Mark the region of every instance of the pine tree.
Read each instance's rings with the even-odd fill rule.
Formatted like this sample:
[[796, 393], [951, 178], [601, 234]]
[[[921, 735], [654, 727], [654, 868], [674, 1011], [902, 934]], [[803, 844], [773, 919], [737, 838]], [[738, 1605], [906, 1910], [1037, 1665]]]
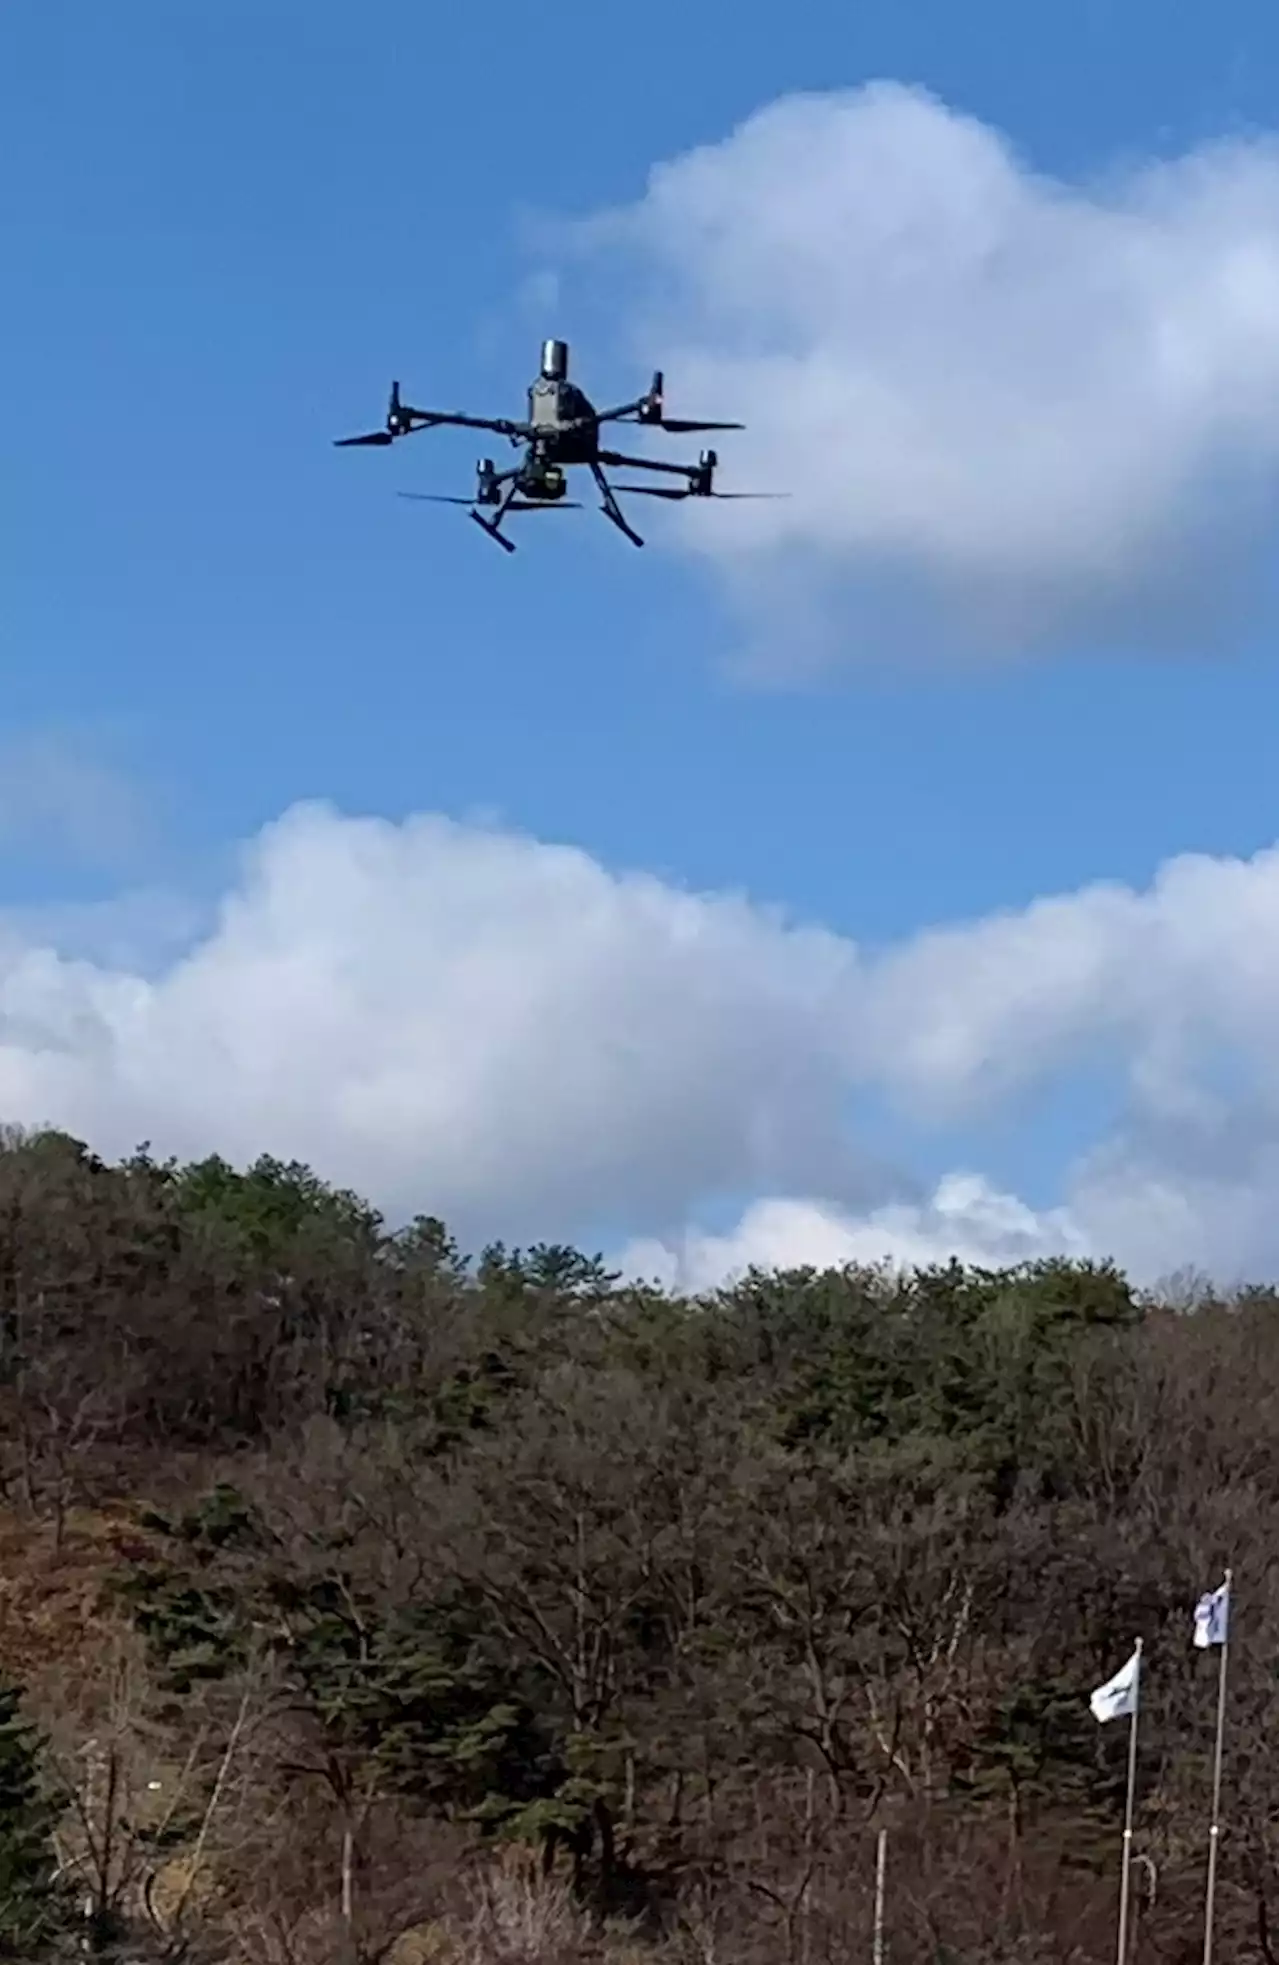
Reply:
[[65, 1894], [56, 1880], [57, 1860], [53, 1835], [61, 1810], [44, 1788], [41, 1766], [45, 1745], [38, 1732], [20, 1717], [20, 1688], [0, 1682], [0, 1958], [20, 1960], [40, 1960], [65, 1920], [67, 1905]]

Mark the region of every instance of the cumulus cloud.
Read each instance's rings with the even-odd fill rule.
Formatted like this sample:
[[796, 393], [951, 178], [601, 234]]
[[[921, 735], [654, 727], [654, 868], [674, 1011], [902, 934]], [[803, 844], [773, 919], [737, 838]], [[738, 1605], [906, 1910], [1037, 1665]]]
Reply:
[[301, 1153], [379, 1196], [394, 1211], [429, 1205], [466, 1221], [512, 1222], [528, 1233], [568, 1214], [678, 1209], [708, 1174], [742, 1184], [773, 1180], [798, 1163], [816, 1177], [848, 1161], [830, 1069], [852, 949], [818, 930], [795, 929], [731, 896], [698, 899], [643, 876], [613, 877], [582, 853], [429, 816], [394, 824], [342, 818], [323, 807], [296, 807], [246, 852], [240, 885], [223, 900], [213, 931], [154, 979], [11, 941], [0, 945], [0, 1109], [13, 1118], [50, 1118], [120, 1144], [145, 1135], [185, 1153], [217, 1148], [242, 1159], [264, 1148]]
[[886, 953], [876, 969], [862, 1031], [872, 1050], [892, 1053], [892, 1079], [903, 1098], [928, 1117], [959, 1115], [1018, 1096], [1043, 1076], [1109, 1052], [1123, 1057], [1133, 1099], [1144, 1111], [1184, 1130], [1213, 1109], [1197, 1073], [1223, 1037], [1250, 1059], [1273, 1058], [1276, 1044], [1276, 853], [1241, 860], [1187, 854], [1166, 862], [1143, 894], [1117, 883], [1099, 883], [973, 923], [926, 931]]
[[[688, 894], [649, 876], [612, 873], [582, 852], [430, 815], [396, 824], [300, 805], [247, 848], [237, 883], [180, 955], [160, 955], [149, 970], [63, 953], [15, 923], [0, 924], [0, 1119], [65, 1126], [111, 1152], [150, 1137], [160, 1152], [297, 1155], [375, 1197], [393, 1219], [424, 1207], [445, 1214], [469, 1237], [571, 1235], [604, 1222], [644, 1239], [628, 1253], [687, 1277], [752, 1259], [944, 1253], [1004, 1261], [1051, 1247], [1138, 1256], [1154, 1274], [1193, 1261], [1233, 1273], [1274, 1260], [1277, 858], [1173, 860], [1145, 892], [1101, 886], [873, 952], [734, 896]], [[887, 1098], [924, 1125], [1010, 1108], [1080, 1067], [1110, 1071], [1125, 1119], [1066, 1180], [1061, 1206], [1038, 1214], [974, 1176], [955, 1176], [925, 1198], [879, 1163], [858, 1100]], [[727, 1238], [697, 1232], [706, 1207], [728, 1193], [764, 1195]]]
[[833, 579], [857, 597], [861, 625], [897, 642], [926, 633], [986, 648], [1025, 648], [1089, 629], [1133, 641], [1208, 628], [1263, 526], [1271, 543], [1277, 418], [1276, 144], [1273, 137], [1218, 143], [1079, 186], [1038, 175], [998, 132], [915, 89], [883, 83], [851, 91], [786, 97], [753, 115], [725, 139], [655, 167], [642, 200], [577, 227], [577, 244], [630, 270], [622, 290], [637, 354], [664, 349], [673, 413], [741, 414], [750, 428], [722, 446], [723, 483], [788, 489], [788, 502], [681, 511], [685, 539], [759, 596], [771, 590], [787, 608], [792, 646], [829, 606]]
[[892, 1201], [857, 1214], [829, 1203], [773, 1197], [751, 1203], [733, 1229], [718, 1234], [692, 1227], [673, 1237], [638, 1239], [626, 1246], [620, 1259], [626, 1275], [693, 1293], [711, 1289], [751, 1268], [840, 1267], [848, 1264], [923, 1267], [955, 1260], [980, 1266], [1005, 1267], [1051, 1255], [1086, 1256], [1094, 1252], [1088, 1236], [1064, 1208], [1038, 1214], [1015, 1197], [998, 1191], [980, 1175], [949, 1174], [924, 1201]]

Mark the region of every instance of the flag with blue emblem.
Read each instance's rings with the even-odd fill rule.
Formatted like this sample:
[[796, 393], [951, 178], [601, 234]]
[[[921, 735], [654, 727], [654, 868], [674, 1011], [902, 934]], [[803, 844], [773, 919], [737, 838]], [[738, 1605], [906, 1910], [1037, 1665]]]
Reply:
[[1203, 1594], [1195, 1606], [1193, 1628], [1193, 1643], [1197, 1649], [1226, 1645], [1228, 1635], [1229, 1607], [1229, 1584], [1225, 1581], [1216, 1590]]
[[1131, 1657], [1111, 1679], [1093, 1691], [1090, 1697], [1090, 1706], [1094, 1717], [1101, 1723], [1134, 1714], [1137, 1708], [1141, 1651], [1136, 1647]]

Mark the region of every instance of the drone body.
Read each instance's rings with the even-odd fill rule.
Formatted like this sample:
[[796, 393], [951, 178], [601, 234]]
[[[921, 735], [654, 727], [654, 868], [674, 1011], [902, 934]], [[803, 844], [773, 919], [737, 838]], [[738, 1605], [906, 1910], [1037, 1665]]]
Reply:
[[[674, 432], [741, 429], [741, 424], [666, 418], [662, 376], [655, 372], [649, 391], [634, 401], [600, 412], [568, 377], [568, 345], [561, 340], [543, 342], [540, 373], [528, 389], [528, 417], [523, 421], [481, 418], [463, 414], [419, 410], [404, 404], [394, 382], [384, 430], [337, 441], [339, 446], [385, 446], [416, 431], [444, 425], [488, 430], [505, 437], [523, 453], [519, 464], [501, 472], [487, 457], [477, 464], [477, 487], [473, 498], [404, 493], [400, 495], [467, 506], [472, 519], [509, 553], [515, 545], [500, 528], [509, 513], [578, 507], [566, 498], [568, 468], [585, 467], [594, 478], [605, 516], [638, 547], [644, 542], [624, 516], [615, 492], [680, 500], [692, 497], [741, 497], [772, 494], [720, 493], [712, 487], [717, 453], [705, 451], [694, 466], [626, 455], [600, 446], [602, 424], [627, 423]], [[617, 467], [661, 474], [677, 483], [613, 486], [605, 476], [605, 468]]]

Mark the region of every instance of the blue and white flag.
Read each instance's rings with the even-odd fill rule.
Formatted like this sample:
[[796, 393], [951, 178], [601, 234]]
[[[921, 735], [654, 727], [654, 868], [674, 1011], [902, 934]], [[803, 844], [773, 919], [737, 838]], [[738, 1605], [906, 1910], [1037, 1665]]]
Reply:
[[1193, 1644], [1198, 1648], [1225, 1645], [1228, 1637], [1229, 1609], [1229, 1584], [1225, 1581], [1217, 1589], [1201, 1596], [1196, 1605], [1194, 1615]]
[[1141, 1652], [1137, 1647], [1126, 1663], [1109, 1681], [1094, 1690], [1090, 1696], [1090, 1707], [1095, 1719], [1102, 1723], [1135, 1713], [1137, 1708]]

